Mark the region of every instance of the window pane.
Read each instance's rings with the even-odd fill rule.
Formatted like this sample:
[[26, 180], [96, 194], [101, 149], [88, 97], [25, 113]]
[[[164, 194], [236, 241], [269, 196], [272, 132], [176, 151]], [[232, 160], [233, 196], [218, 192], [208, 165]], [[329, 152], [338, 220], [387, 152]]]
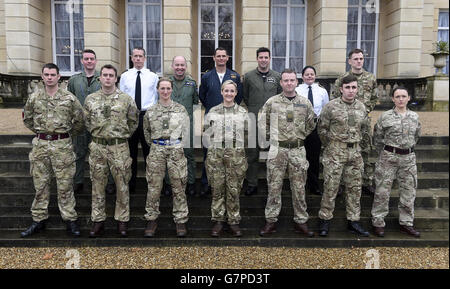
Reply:
[[283, 58], [277, 58], [273, 57], [272, 60], [272, 69], [278, 72], [282, 72], [285, 68], [285, 59]]
[[219, 40], [221, 40], [232, 39], [233, 35], [232, 27], [232, 23], [221, 23], [219, 27]]
[[147, 41], [147, 55], [160, 56], [161, 54], [161, 42], [158, 40], [154, 40], [152, 41]]
[[[233, 42], [230, 40], [220, 40], [218, 43], [219, 47], [222, 47], [226, 49], [229, 56], [233, 56], [232, 55]], [[231, 61], [232, 60], [227, 61], [230, 63]]]
[[301, 41], [291, 41], [290, 44], [290, 56], [292, 57], [296, 56], [298, 57], [302, 57], [303, 55], [303, 42]]
[[68, 21], [58, 21], [56, 22], [55, 23], [55, 33], [56, 37], [70, 37], [70, 22]]
[[286, 56], [286, 41], [273, 41], [273, 52], [272, 52], [274, 56]]
[[286, 5], [287, 4], [287, 0], [272, 0], [273, 5], [277, 5], [278, 3], [278, 5], [282, 4]]
[[70, 40], [69, 38], [66, 38], [62, 39], [56, 39], [56, 54], [70, 54]]
[[161, 39], [161, 27], [160, 23], [147, 23], [147, 39]]
[[153, 5], [149, 5], [147, 6], [146, 17], [146, 21], [149, 22], [156, 22], [160, 23], [161, 21], [161, 19], [160, 6]]
[[79, 4], [78, 8], [76, 8], [72, 11], [74, 12], [73, 15], [73, 20], [76, 21], [81, 21], [82, 23], [83, 19], [83, 5], [81, 4]]
[[201, 22], [206, 23], [214, 23], [215, 21], [215, 10], [214, 6], [202, 6], [201, 9]]
[[74, 23], [74, 37], [77, 38], [84, 38], [84, 29], [83, 22], [77, 22], [79, 21], [75, 22]]
[[287, 39], [287, 35], [286, 26], [284, 25], [273, 25], [272, 28], [272, 37], [274, 41], [280, 41], [285, 40]]
[[201, 39], [210, 40], [214, 40], [215, 38], [215, 25], [213, 24], [202, 24], [201, 37]]
[[298, 73], [301, 73], [303, 65], [303, 59], [301, 58], [297, 58], [297, 57], [295, 58], [290, 58], [290, 62], [289, 66], [290, 68], [295, 70], [297, 74]]
[[201, 72], [205, 72], [213, 68], [214, 68], [214, 61], [212, 57], [210, 56], [206, 56], [208, 57], [201, 57]]
[[143, 31], [142, 22], [129, 22], [128, 25], [128, 37], [131, 38], [142, 38], [143, 36]]
[[63, 71], [71, 71], [70, 66], [70, 56], [57, 56], [57, 64], [60, 70]]
[[128, 8], [128, 19], [129, 23], [131, 21], [135, 22], [137, 21], [141, 22], [142, 20], [143, 15], [142, 14], [141, 6], [133, 5], [129, 5]]
[[160, 72], [162, 71], [161, 66], [161, 57], [157, 56], [153, 56], [155, 57], [147, 57], [147, 68], [154, 72]]
[[448, 11], [444, 12], [440, 11], [442, 12], [439, 12], [439, 21], [438, 26], [441, 27], [449, 27], [449, 13]]
[[65, 4], [55, 4], [54, 8], [55, 14], [55, 20], [68, 20], [69, 18], [69, 14], [67, 13], [66, 6]]
[[201, 55], [204, 56], [212, 56], [214, 53], [215, 47], [215, 41], [213, 40], [202, 40], [201, 43]]

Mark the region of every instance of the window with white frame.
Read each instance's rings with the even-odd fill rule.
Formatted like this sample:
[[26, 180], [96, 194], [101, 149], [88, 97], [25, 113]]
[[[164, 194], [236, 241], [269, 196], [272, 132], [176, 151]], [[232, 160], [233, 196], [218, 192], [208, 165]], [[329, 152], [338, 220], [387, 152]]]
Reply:
[[[449, 42], [449, 10], [440, 10], [439, 12], [438, 27], [438, 35], [437, 40], [440, 41], [444, 41]], [[445, 74], [449, 74], [449, 58], [447, 55], [447, 62], [446, 67], [443, 68], [443, 73]]]
[[306, 4], [304, 0], [273, 0], [271, 3], [271, 43], [272, 69], [276, 71], [280, 72], [286, 68], [294, 69], [297, 73], [301, 72], [304, 65], [304, 62], [306, 50]]
[[161, 17], [162, 11], [161, 0], [127, 0], [127, 63], [128, 67], [132, 67], [133, 64], [131, 60], [132, 50], [137, 47], [145, 48], [146, 53], [146, 67], [157, 74], [162, 74], [163, 61], [162, 54], [162, 22]]
[[[352, 50], [356, 48], [362, 49], [364, 52], [364, 69], [376, 75], [376, 69], [378, 33], [378, 18], [379, 14], [375, 12], [378, 11], [377, 7], [372, 7], [379, 1], [359, 0], [348, 0], [348, 7], [347, 32], [347, 55]], [[347, 61], [346, 71], [350, 70], [350, 66]]]
[[84, 48], [84, 36], [83, 13], [83, 0], [52, 0], [51, 6], [52, 14], [52, 32], [53, 60], [58, 66], [62, 75], [70, 75], [82, 70], [82, 66], [80, 62], [82, 52]]
[[217, 47], [225, 48], [230, 57], [227, 63], [227, 68], [233, 69], [234, 65], [234, 0], [199, 0], [199, 31], [200, 35], [199, 40], [199, 53], [200, 59], [199, 66], [200, 76], [210, 69], [214, 68], [215, 64], [212, 58]]

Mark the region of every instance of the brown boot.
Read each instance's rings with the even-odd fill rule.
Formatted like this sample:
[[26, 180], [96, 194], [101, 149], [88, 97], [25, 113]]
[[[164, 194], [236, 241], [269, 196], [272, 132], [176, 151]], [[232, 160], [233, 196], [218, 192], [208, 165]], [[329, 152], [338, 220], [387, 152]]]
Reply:
[[416, 231], [413, 226], [408, 226], [400, 225], [400, 231], [403, 233], [405, 233], [417, 238], [420, 237], [420, 232]]
[[219, 237], [221, 232], [222, 232], [223, 228], [223, 222], [215, 222], [211, 232], [211, 236], [214, 237]]
[[125, 222], [118, 222], [118, 230], [119, 234], [123, 237], [127, 237], [128, 233], [127, 235], [127, 223]]
[[94, 222], [93, 226], [89, 234], [90, 239], [91, 238], [94, 238], [102, 236], [104, 233], [104, 223], [103, 221], [101, 222]]
[[306, 223], [302, 224], [295, 223], [294, 228], [294, 229], [296, 233], [300, 233], [306, 235], [308, 237], [314, 237], [314, 232], [310, 231]]
[[148, 221], [144, 234], [144, 237], [154, 237], [157, 228], [157, 224], [156, 220], [151, 220], [153, 221]]
[[187, 234], [187, 229], [185, 224], [183, 223], [177, 223], [176, 226], [176, 231], [177, 237], [185, 237]]
[[239, 224], [235, 224], [233, 225], [229, 225], [230, 230], [232, 235], [235, 237], [241, 237], [242, 235], [241, 228], [240, 230]]
[[276, 224], [275, 222], [271, 223], [270, 222], [266, 222], [265, 226], [260, 230], [260, 236], [264, 236], [269, 234], [277, 232], [276, 231]]
[[384, 227], [379, 227], [373, 226], [373, 231], [376, 236], [380, 237], [384, 237], [385, 234]]

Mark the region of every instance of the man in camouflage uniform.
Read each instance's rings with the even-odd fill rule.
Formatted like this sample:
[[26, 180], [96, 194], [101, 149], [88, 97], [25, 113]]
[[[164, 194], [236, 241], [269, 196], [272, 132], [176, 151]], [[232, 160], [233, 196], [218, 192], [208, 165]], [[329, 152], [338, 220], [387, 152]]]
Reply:
[[190, 139], [189, 146], [184, 148], [184, 153], [187, 159], [188, 169], [188, 177], [187, 192], [190, 196], [195, 194], [195, 176], [196, 164], [194, 159], [193, 136], [193, 105], [199, 104], [199, 100], [196, 81], [191, 78], [190, 76], [186, 75], [187, 63], [186, 59], [182, 56], [174, 56], [172, 63], [172, 67], [174, 75], [169, 77], [173, 84], [173, 89], [171, 97], [174, 101], [183, 105], [188, 113], [190, 121]]
[[[96, 55], [94, 51], [90, 49], [87, 49], [82, 52], [81, 64], [83, 65], [83, 71], [70, 77], [68, 81], [67, 90], [76, 96], [83, 106], [87, 96], [97, 91], [101, 88], [101, 84], [99, 80], [100, 73], [95, 70], [97, 62]], [[87, 130], [84, 130], [81, 134], [72, 138], [73, 143], [76, 156], [76, 171], [74, 179], [74, 192], [75, 194], [83, 192], [84, 186], [84, 177], [85, 159], [88, 152], [88, 145], [91, 141], [91, 136]], [[108, 184], [106, 189], [108, 193], [114, 193], [114, 183], [111, 175], [109, 175]]]
[[410, 99], [406, 87], [396, 87], [393, 91], [392, 99], [395, 105], [394, 108], [383, 113], [378, 119], [374, 129], [374, 144], [379, 154], [379, 158], [376, 164], [375, 175], [376, 190], [372, 208], [372, 224], [376, 235], [380, 237], [384, 237], [384, 230], [385, 224], [384, 219], [388, 214], [390, 193], [394, 179], [398, 179], [400, 197], [398, 207], [399, 215], [400, 231], [419, 238], [420, 233], [414, 229], [413, 225], [414, 215], [414, 203], [416, 194], [417, 174], [416, 157], [414, 151], [414, 147], [418, 140], [420, 135], [421, 127], [417, 113], [411, 111], [406, 107]]
[[265, 135], [266, 139], [270, 139], [270, 148], [267, 163], [268, 196], [265, 211], [266, 224], [260, 231], [261, 237], [276, 231], [276, 224], [281, 208], [281, 195], [284, 176], [287, 168], [291, 187], [294, 215], [295, 231], [311, 237], [315, 234], [308, 229], [307, 223], [308, 219], [307, 206], [305, 199], [305, 185], [309, 163], [306, 158], [306, 152], [304, 146], [304, 140], [315, 128], [313, 107], [308, 99], [298, 95], [295, 90], [298, 83], [295, 71], [286, 68], [281, 74], [281, 85], [283, 92], [270, 98], [262, 108], [258, 120], [261, 135]]
[[241, 219], [240, 212], [240, 202], [239, 198], [246, 172], [248, 167], [244, 147], [247, 137], [249, 118], [246, 110], [234, 102], [238, 89], [236, 84], [231, 80], [226, 80], [222, 85], [221, 91], [224, 101], [220, 104], [212, 108], [205, 117], [204, 138], [210, 142], [207, 155], [206, 164], [207, 176], [212, 188], [211, 219], [214, 223], [211, 233], [212, 237], [219, 237], [223, 228], [223, 224], [227, 222], [233, 236], [238, 237], [243, 236], [239, 224]]
[[105, 206], [105, 188], [110, 170], [116, 185], [116, 202], [114, 219], [118, 221], [118, 231], [121, 236], [127, 237], [127, 223], [130, 219], [129, 202], [129, 189], [128, 184], [131, 177], [131, 160], [127, 140], [137, 128], [139, 112], [133, 99], [118, 89], [115, 84], [117, 80], [117, 69], [111, 65], [104, 65], [100, 72], [101, 89], [87, 97], [84, 106], [85, 119], [87, 130], [92, 134], [92, 141], [89, 145], [90, 155], [89, 154], [90, 173], [92, 185], [92, 206], [91, 219], [94, 223], [89, 236], [94, 238], [100, 236], [104, 233], [104, 223], [106, 219]]
[[[341, 87], [343, 78], [349, 75], [353, 75], [357, 78], [358, 88], [356, 99], [363, 103], [368, 115], [374, 108], [378, 100], [377, 90], [376, 77], [371, 73], [363, 69], [364, 61], [364, 52], [360, 49], [354, 49], [349, 54], [348, 62], [351, 66], [351, 70], [338, 77], [335, 82], [334, 89], [331, 93], [330, 100], [342, 97], [341, 96], [340, 87]], [[363, 126], [362, 139], [360, 143], [361, 153], [364, 163], [364, 168], [362, 190], [368, 193], [373, 194], [375, 190], [373, 182], [373, 175], [374, 167], [369, 161], [369, 156], [371, 149], [371, 131], [370, 126], [371, 120], [369, 116], [366, 118], [367, 124]]]
[[[256, 118], [261, 108], [269, 98], [282, 92], [280, 81], [281, 77], [279, 73], [270, 69], [270, 50], [265, 47], [261, 47], [256, 52], [258, 66], [253, 70], [245, 74], [243, 82], [243, 100], [247, 106], [249, 113], [252, 113]], [[259, 162], [259, 147], [249, 147], [246, 151], [248, 159], [248, 167], [247, 176], [248, 186], [245, 192], [246, 195], [251, 195], [257, 193]], [[257, 138], [257, 130], [252, 134]]]
[[157, 90], [159, 94], [159, 101], [148, 109], [143, 119], [144, 133], [146, 141], [150, 146], [150, 152], [147, 158], [146, 178], [148, 183], [147, 199], [145, 209], [146, 213], [144, 216], [147, 221], [147, 226], [144, 233], [144, 237], [154, 237], [157, 227], [157, 220], [160, 214], [159, 208], [162, 183], [167, 168], [172, 187], [173, 195], [173, 214], [178, 238], [187, 236], [186, 222], [188, 221], [188, 209], [185, 191], [187, 179], [187, 160], [184, 155], [183, 146], [189, 142], [189, 138], [187, 137], [189, 126], [189, 117], [184, 106], [172, 100], [171, 95], [173, 88], [172, 81], [168, 78], [162, 78], [158, 81]]
[[324, 146], [322, 164], [323, 164], [324, 190], [321, 203], [321, 207], [319, 211], [320, 225], [320, 236], [327, 236], [328, 234], [330, 221], [333, 217], [333, 213], [335, 205], [335, 200], [340, 182], [342, 177], [345, 188], [348, 229], [352, 232], [362, 236], [370, 235], [359, 225], [360, 213], [361, 181], [364, 164], [361, 155], [361, 151], [359, 144], [362, 138], [363, 125], [367, 125], [367, 114], [366, 109], [363, 103], [356, 99], [358, 86], [356, 77], [352, 75], [348, 75], [342, 80], [341, 89], [342, 96], [338, 99], [334, 99], [324, 106], [319, 118], [318, 127], [318, 133], [322, 143]]
[[67, 228], [75, 237], [80, 235], [75, 208], [76, 203], [73, 190], [73, 177], [75, 173], [75, 155], [70, 136], [80, 133], [83, 129], [83, 114], [81, 105], [75, 96], [59, 87], [58, 82], [60, 78], [59, 69], [54, 63], [47, 63], [42, 70], [42, 78], [44, 82], [44, 89], [39, 90], [31, 95], [25, 104], [23, 118], [25, 126], [35, 133], [36, 137], [32, 140], [33, 148], [29, 155], [30, 163], [30, 172], [32, 176], [36, 193], [31, 209], [33, 221], [31, 226], [25, 231], [21, 233], [21, 237], [27, 237], [45, 228], [45, 223], [49, 216], [48, 209], [50, 194], [49, 190], [53, 171], [56, 178], [59, 209], [63, 220], [67, 222]]

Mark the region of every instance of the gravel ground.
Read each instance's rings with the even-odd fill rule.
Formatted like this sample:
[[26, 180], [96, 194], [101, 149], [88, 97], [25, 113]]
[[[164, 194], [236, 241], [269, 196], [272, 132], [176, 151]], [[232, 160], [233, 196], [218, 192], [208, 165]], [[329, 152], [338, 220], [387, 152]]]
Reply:
[[79, 256], [79, 269], [109, 269], [113, 268], [122, 269], [362, 269], [366, 268], [366, 264], [377, 264], [376, 259], [370, 259], [376, 251], [379, 255], [379, 269], [449, 269], [449, 248], [359, 248], [339, 249], [333, 248], [321, 249], [299, 248], [235, 247], [154, 247], [147, 248], [107, 247], [62, 248], [0, 248], [0, 269], [32, 269], [36, 268], [47, 269], [63, 269], [72, 264], [77, 264], [77, 256]]

